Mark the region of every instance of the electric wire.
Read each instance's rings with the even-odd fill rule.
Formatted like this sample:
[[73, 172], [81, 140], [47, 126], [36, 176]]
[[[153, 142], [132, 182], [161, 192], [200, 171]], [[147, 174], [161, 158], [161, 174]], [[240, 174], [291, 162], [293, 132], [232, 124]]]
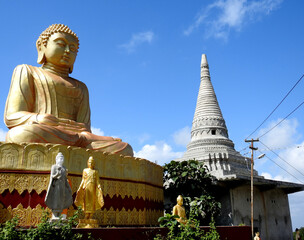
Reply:
[[300, 78], [289, 91], [285, 96], [280, 102], [272, 111], [260, 125], [245, 139], [247, 139], [255, 133], [269, 118], [277, 109], [283, 102], [293, 90], [298, 84], [302, 79], [304, 77], [304, 73]]
[[[264, 156], [267, 158], [279, 167], [290, 175], [296, 179], [301, 183], [303, 184], [303, 182], [295, 176], [282, 167], [277, 163], [266, 155]], [[262, 152], [258, 150], [261, 154]]]
[[[303, 148], [304, 146], [304, 145], [296, 145], [292, 146], [278, 148], [271, 148], [271, 150], [283, 150], [294, 148]], [[270, 151], [270, 150], [265, 148], [266, 149], [259, 149], [262, 151]]]
[[284, 121], [298, 109], [304, 104], [304, 101], [300, 104], [291, 112], [285, 117], [274, 126], [267, 131], [265, 133], [258, 137], [258, 139], [264, 136], [274, 129], [275, 128]]
[[299, 170], [294, 167], [280, 156], [276, 153], [263, 143], [264, 142], [259, 141], [260, 143], [273, 153], [278, 157], [292, 168], [295, 170], [304, 177], [304, 174], [299, 171]]
[[248, 146], [247, 146], [241, 150], [237, 151], [239, 152], [240, 152], [240, 153], [248, 148]]

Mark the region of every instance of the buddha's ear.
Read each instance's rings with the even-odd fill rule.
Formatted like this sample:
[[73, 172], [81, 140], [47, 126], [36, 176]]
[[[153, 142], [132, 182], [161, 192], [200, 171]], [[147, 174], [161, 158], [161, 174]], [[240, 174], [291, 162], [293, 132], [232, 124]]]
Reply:
[[44, 47], [40, 39], [41, 38], [39, 38], [36, 43], [37, 53], [38, 51], [38, 57], [37, 62], [38, 64], [42, 64], [45, 63], [45, 60]]
[[69, 69], [69, 73], [72, 73], [73, 69], [73, 64]]

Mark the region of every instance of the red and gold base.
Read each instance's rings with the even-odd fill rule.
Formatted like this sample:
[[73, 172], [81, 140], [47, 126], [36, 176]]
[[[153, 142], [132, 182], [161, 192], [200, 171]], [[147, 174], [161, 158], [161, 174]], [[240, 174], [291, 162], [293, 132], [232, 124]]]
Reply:
[[[46, 208], [44, 200], [49, 181], [49, 176], [51, 165], [55, 163], [55, 156], [60, 151], [64, 153], [65, 157], [65, 166], [70, 166], [68, 179], [69, 177], [72, 183], [72, 189], [74, 198], [81, 180], [81, 174], [87, 160], [90, 155], [94, 156], [96, 163], [96, 167], [99, 168], [101, 185], [103, 190], [105, 203], [104, 207], [96, 212], [94, 218], [98, 219], [98, 225], [106, 226], [111, 225], [121, 226], [156, 225], [159, 217], [163, 215], [163, 206], [162, 167], [143, 159], [129, 157], [113, 154], [105, 154], [81, 148], [76, 148], [60, 145], [53, 145], [35, 144], [21, 145], [5, 143], [0, 146], [0, 224], [14, 216], [18, 216], [20, 226], [30, 226], [37, 225], [41, 218], [43, 212]], [[76, 208], [73, 204], [68, 211], [68, 216], [72, 216]], [[28, 162], [34, 163], [35, 169]]]

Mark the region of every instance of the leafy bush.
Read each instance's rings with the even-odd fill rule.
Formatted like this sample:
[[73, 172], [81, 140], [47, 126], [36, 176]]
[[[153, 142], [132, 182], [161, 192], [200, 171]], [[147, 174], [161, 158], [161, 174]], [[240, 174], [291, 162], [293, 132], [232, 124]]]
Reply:
[[8, 221], [4, 224], [1, 226], [0, 231], [0, 239], [3, 240], [1, 239], [13, 240], [17, 240], [22, 239], [20, 232], [16, 231], [16, 228], [18, 224], [18, 219], [19, 218], [15, 217], [14, 218]]
[[216, 230], [213, 219], [210, 224], [210, 228], [209, 231], [205, 232], [199, 227], [199, 223], [197, 213], [197, 205], [192, 205], [189, 216], [190, 216], [186, 224], [181, 224], [176, 220], [179, 216], [172, 216], [171, 214], [167, 214], [163, 217], [159, 217], [160, 227], [167, 227], [169, 230], [168, 234], [165, 238], [159, 235], [154, 238], [154, 240], [183, 240], [187, 239], [198, 240], [219, 240], [220, 236]]
[[206, 168], [201, 162], [194, 160], [190, 160], [186, 161], [179, 162], [175, 161], [172, 161], [164, 166], [164, 174], [163, 179], [165, 184], [164, 192], [165, 198], [170, 200], [169, 204], [165, 205], [165, 209], [167, 213], [171, 213], [173, 207], [176, 203], [176, 199], [178, 194], [183, 195], [184, 199], [184, 206], [186, 210], [186, 214], [190, 212], [190, 205], [195, 205], [197, 219], [201, 225], [208, 225], [212, 218], [216, 217], [220, 211], [220, 203], [216, 201], [213, 195], [213, 184], [212, 184], [215, 179], [208, 173]]
[[44, 211], [42, 216], [41, 223], [38, 224], [37, 227], [32, 227], [28, 229], [17, 228], [18, 222], [18, 218], [16, 217], [8, 221], [2, 226], [0, 228], [0, 239], [7, 240], [50, 240], [56, 239], [61, 240], [75, 240], [83, 238], [81, 234], [73, 234], [72, 229], [77, 223], [76, 218], [77, 220], [80, 210], [77, 210], [73, 216], [66, 221], [52, 222], [49, 221], [49, 213], [46, 211]]

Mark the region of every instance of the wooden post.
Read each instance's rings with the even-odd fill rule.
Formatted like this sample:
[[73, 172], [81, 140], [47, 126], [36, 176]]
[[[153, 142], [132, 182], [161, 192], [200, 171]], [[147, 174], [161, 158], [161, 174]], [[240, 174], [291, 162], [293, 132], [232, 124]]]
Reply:
[[254, 150], [256, 150], [259, 148], [255, 148], [253, 144], [254, 142], [258, 142], [260, 140], [256, 139], [252, 139], [250, 140], [245, 140], [245, 142], [251, 142], [251, 146], [249, 147], [251, 150], [251, 226], [252, 238], [254, 237], [253, 224], [253, 214], [254, 216], [253, 209], [253, 172], [254, 158], [253, 160], [254, 154]]

